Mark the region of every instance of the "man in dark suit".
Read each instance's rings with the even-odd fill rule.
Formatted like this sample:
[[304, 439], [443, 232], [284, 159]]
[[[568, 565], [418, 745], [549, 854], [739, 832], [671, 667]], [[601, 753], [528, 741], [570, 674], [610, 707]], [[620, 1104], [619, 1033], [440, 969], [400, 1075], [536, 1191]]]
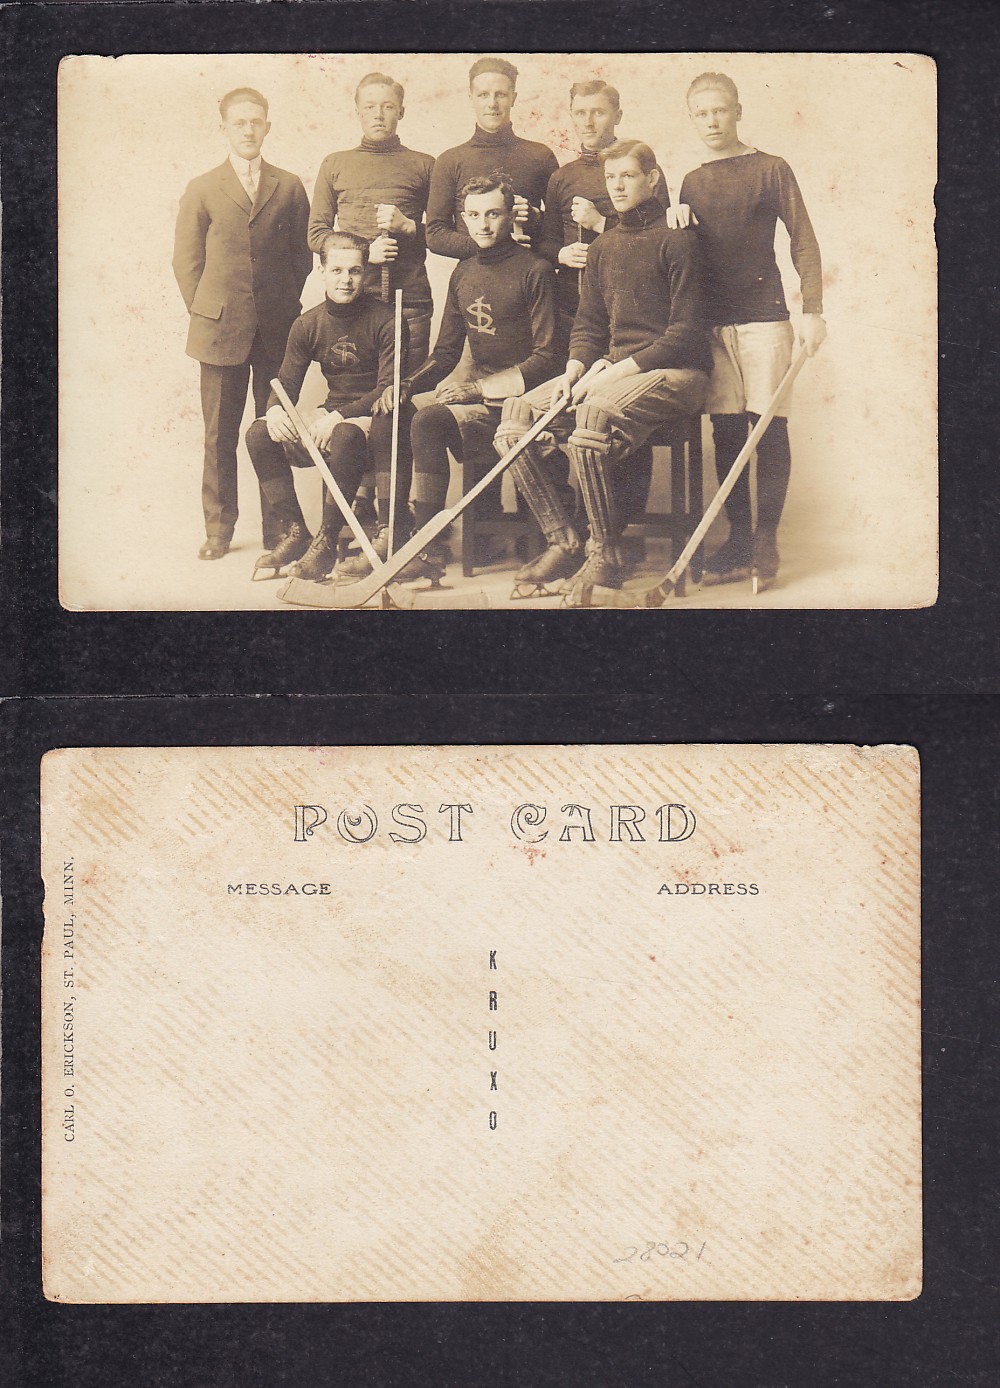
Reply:
[[[313, 264], [307, 241], [309, 202], [299, 177], [263, 162], [259, 151], [270, 128], [267, 99], [251, 88], [237, 88], [222, 98], [219, 106], [223, 130], [231, 150], [223, 165], [191, 181], [182, 197], [176, 229], [173, 270], [191, 317], [186, 352], [201, 363], [201, 398], [206, 433], [202, 495], [207, 537], [199, 552], [200, 559], [219, 559], [227, 553], [238, 514], [236, 449], [252, 370], [254, 407], [258, 417], [265, 411], [272, 379], [281, 363], [289, 330], [301, 310], [301, 291]], [[270, 549], [280, 533], [262, 493], [264, 545]]]

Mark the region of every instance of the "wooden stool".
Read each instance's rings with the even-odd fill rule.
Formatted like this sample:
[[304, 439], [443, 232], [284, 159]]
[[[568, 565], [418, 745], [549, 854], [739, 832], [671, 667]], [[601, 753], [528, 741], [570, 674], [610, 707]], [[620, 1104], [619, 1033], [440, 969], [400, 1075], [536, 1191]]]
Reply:
[[[702, 415], [695, 414], [676, 418], [659, 426], [648, 438], [647, 443], [654, 448], [668, 449], [670, 453], [670, 512], [646, 511], [642, 517], [631, 522], [629, 526], [648, 534], [669, 537], [671, 565], [675, 562], [702, 517], [704, 509], [702, 430]], [[690, 570], [694, 582], [700, 582], [704, 560], [703, 546], [699, 546], [692, 558]], [[654, 477], [656, 471], [654, 454]]]

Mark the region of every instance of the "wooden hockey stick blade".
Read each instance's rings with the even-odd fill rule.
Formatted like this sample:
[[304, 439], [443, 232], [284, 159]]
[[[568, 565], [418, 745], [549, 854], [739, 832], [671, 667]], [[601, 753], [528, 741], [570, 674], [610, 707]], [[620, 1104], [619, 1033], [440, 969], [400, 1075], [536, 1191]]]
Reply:
[[753, 428], [725, 478], [677, 560], [660, 583], [649, 590], [614, 590], [598, 587], [582, 587], [569, 606], [659, 607], [676, 590], [695, 552], [704, 539], [749, 461], [760, 439], [770, 424], [781, 401], [809, 355], [803, 346], [779, 384], [766, 409]]
[[[278, 595], [283, 602], [300, 606], [325, 609], [345, 607], [341, 601], [332, 601], [332, 595], [345, 586], [353, 588], [357, 586], [310, 580], [292, 577], [288, 579]], [[384, 608], [407, 610], [417, 606], [416, 594], [396, 584], [388, 584], [381, 590], [383, 598], [388, 597], [389, 601], [382, 604]], [[352, 609], [358, 604], [351, 602]]]
[[[326, 607], [344, 609], [364, 606], [379, 590], [387, 585], [441, 533], [477, 497], [513, 462], [565, 407], [562, 403], [545, 412], [505, 455], [453, 506], [438, 513], [385, 563], [380, 562], [369, 575], [353, 583], [330, 585], [322, 605]], [[291, 579], [278, 596], [287, 601], [297, 600], [288, 595], [299, 580]]]
[[371, 542], [343, 494], [318, 446], [309, 434], [301, 417], [278, 378], [273, 378], [271, 385], [280, 403], [292, 422], [303, 446], [323, 477], [329, 490], [349, 527], [352, 531], [360, 547], [373, 566], [379, 566], [382, 562]]

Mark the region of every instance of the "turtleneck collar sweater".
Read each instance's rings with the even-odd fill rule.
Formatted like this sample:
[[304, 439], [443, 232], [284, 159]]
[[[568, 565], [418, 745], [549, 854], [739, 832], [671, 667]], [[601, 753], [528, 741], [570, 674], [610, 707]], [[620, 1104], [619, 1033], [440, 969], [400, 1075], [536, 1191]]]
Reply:
[[477, 124], [470, 143], [477, 147], [494, 147], [498, 148], [510, 145], [517, 138], [510, 123], [493, 132], [485, 130]]
[[330, 317], [343, 322], [350, 322], [357, 318], [365, 304], [366, 296], [363, 292], [358, 294], [354, 300], [346, 304], [337, 303], [326, 296], [325, 303], [326, 310]]
[[618, 225], [622, 230], [631, 232], [643, 230], [654, 224], [657, 220], [665, 217], [665, 209], [658, 199], [651, 197], [642, 203], [622, 214], [619, 219]]
[[402, 148], [401, 141], [398, 135], [394, 134], [379, 141], [375, 141], [363, 136], [358, 149], [375, 154], [386, 154], [398, 151]]
[[488, 248], [476, 247], [476, 259], [483, 264], [496, 264], [507, 259], [518, 251], [518, 246], [509, 235], [503, 240]]

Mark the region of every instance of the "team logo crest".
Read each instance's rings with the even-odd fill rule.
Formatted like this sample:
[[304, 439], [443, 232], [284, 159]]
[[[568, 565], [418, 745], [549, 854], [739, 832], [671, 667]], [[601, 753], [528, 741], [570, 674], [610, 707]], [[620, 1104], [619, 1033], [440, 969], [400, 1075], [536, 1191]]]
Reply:
[[489, 306], [481, 294], [473, 303], [468, 306], [466, 311], [469, 316], [469, 326], [471, 330], [490, 335], [496, 335], [496, 330], [490, 304]]
[[360, 359], [357, 353], [357, 348], [347, 335], [343, 335], [331, 346], [329, 355], [342, 367], [349, 365], [360, 365]]

